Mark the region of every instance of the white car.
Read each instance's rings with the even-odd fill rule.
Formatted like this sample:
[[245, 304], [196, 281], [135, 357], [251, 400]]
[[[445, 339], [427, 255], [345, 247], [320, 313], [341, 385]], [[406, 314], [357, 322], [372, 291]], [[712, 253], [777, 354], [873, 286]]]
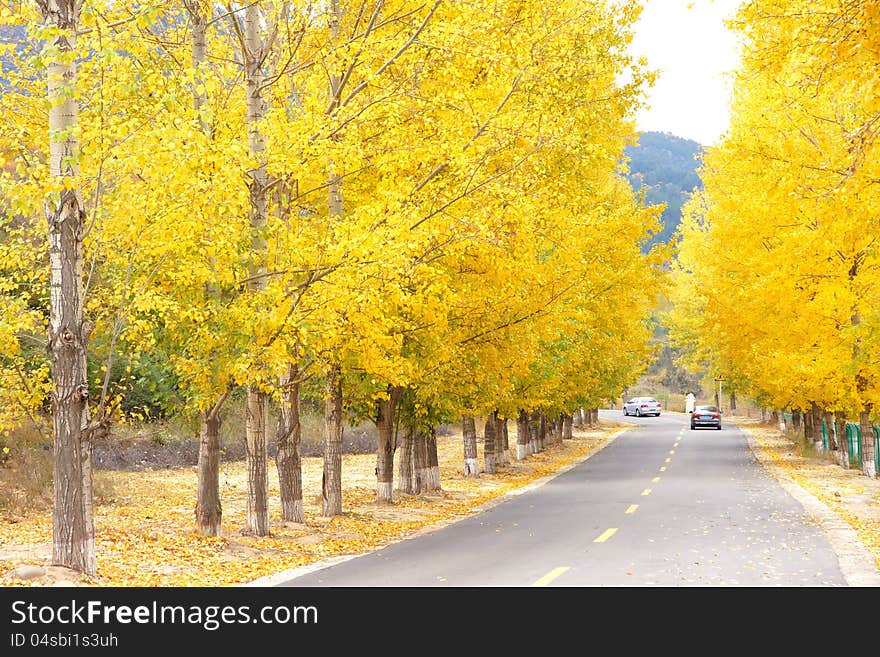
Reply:
[[635, 397], [625, 402], [623, 406], [623, 414], [626, 416], [632, 415], [639, 416], [645, 416], [649, 415], [660, 416], [662, 406], [660, 402], [651, 397]]

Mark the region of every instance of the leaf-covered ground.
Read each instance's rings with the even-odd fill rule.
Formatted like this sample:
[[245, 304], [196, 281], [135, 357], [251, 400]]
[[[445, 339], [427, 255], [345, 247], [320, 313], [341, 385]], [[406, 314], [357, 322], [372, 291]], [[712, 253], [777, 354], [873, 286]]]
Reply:
[[[276, 470], [270, 466], [270, 514], [273, 536], [260, 538], [241, 535], [245, 520], [246, 474], [243, 461], [222, 464], [223, 537], [205, 538], [193, 531], [197, 472], [195, 468], [167, 469], [144, 472], [100, 472], [105, 487], [112, 491], [111, 499], [97, 506], [95, 518], [98, 573], [94, 578], [79, 577], [76, 584], [103, 586], [214, 586], [239, 584], [286, 569], [302, 566], [330, 557], [368, 551], [400, 539], [429, 526], [467, 516], [492, 499], [548, 475], [581, 458], [602, 445], [617, 429], [605, 421], [596, 431], [575, 431], [573, 439], [500, 469], [498, 474], [467, 480], [462, 473], [463, 460], [461, 434], [437, 437], [443, 491], [438, 494], [417, 496], [395, 493], [395, 505], [375, 504], [375, 455], [345, 455], [343, 466], [343, 516], [329, 519], [320, 516], [320, 485], [322, 462], [320, 458], [303, 458], [303, 484], [306, 524], [281, 523]], [[25, 515], [0, 517], [0, 574], [24, 564], [46, 566], [51, 559], [51, 512], [46, 510]], [[47, 576], [25, 581], [4, 576], [0, 581], [3, 585], [69, 583], [54, 576], [58, 569], [50, 569]], [[511, 446], [515, 448], [515, 430], [511, 432]]]
[[872, 552], [880, 569], [880, 480], [870, 480], [855, 469], [844, 469], [829, 457], [818, 456], [801, 447], [788, 435], [783, 434], [777, 429], [746, 420], [739, 420], [740, 424], [748, 428], [756, 438], [761, 450], [781, 469], [805, 489], [842, 517], [857, 533], [861, 542]]

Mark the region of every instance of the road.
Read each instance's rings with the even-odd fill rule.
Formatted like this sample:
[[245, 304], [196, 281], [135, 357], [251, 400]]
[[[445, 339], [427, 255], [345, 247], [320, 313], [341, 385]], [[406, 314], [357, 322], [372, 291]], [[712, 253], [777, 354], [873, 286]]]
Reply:
[[[513, 498], [485, 512], [426, 535], [394, 544], [378, 551], [283, 582], [285, 586], [846, 586], [837, 558], [826, 538], [801, 507], [760, 465], [749, 450], [744, 434], [731, 425], [720, 430], [690, 430], [683, 414], [671, 413], [655, 418], [626, 418], [635, 425], [591, 458], [540, 487]], [[623, 419], [619, 411], [601, 411], [604, 418]]]

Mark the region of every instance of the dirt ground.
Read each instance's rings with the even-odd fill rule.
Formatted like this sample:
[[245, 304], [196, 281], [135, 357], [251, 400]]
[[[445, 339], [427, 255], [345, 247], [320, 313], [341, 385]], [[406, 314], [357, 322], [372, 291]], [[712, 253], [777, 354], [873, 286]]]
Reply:
[[[242, 461], [223, 463], [221, 470], [221, 493], [223, 504], [223, 537], [200, 537], [193, 528], [197, 475], [195, 467], [141, 471], [98, 471], [103, 494], [95, 515], [98, 574], [88, 578], [60, 568], [48, 567], [51, 556], [51, 511], [47, 508], [35, 511], [6, 511], [0, 520], [0, 584], [8, 586], [221, 586], [245, 583], [276, 572], [306, 565], [331, 557], [366, 552], [432, 526], [466, 517], [497, 497], [553, 473], [599, 449], [622, 425], [604, 420], [593, 430], [575, 430], [573, 439], [500, 469], [497, 474], [473, 479], [464, 478], [461, 433], [437, 436], [442, 488], [439, 494], [417, 496], [397, 493], [394, 505], [378, 505], [375, 501], [375, 454], [348, 454], [343, 457], [343, 516], [329, 519], [320, 516], [321, 457], [303, 458], [303, 483], [306, 524], [281, 523], [276, 469], [270, 466], [270, 516], [272, 536], [259, 538], [241, 535], [245, 522], [246, 471]], [[515, 450], [515, 423], [511, 423], [510, 441]]]

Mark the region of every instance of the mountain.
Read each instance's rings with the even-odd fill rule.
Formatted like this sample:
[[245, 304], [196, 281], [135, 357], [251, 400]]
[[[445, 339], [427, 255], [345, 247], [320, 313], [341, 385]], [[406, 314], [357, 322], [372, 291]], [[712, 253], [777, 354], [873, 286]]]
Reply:
[[702, 146], [695, 141], [660, 132], [646, 132], [641, 134], [638, 145], [626, 148], [625, 155], [629, 160], [627, 177], [634, 192], [644, 189], [647, 205], [666, 203], [666, 207], [662, 214], [663, 230], [654, 236], [650, 243], [668, 242], [677, 229], [681, 219], [681, 207], [687, 200], [695, 188], [703, 188], [696, 170], [700, 164]]

